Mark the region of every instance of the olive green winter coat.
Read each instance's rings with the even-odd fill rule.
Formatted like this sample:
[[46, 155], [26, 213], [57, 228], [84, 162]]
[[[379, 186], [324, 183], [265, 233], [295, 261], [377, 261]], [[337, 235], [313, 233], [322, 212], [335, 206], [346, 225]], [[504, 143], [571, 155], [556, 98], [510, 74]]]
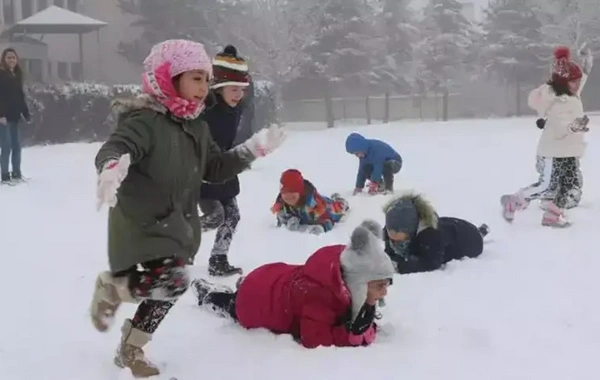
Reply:
[[117, 205], [109, 210], [108, 231], [108, 248], [110, 269], [115, 274], [147, 261], [175, 256], [191, 262], [199, 248], [201, 239], [201, 230], [198, 208], [200, 189], [203, 181], [217, 183], [228, 180], [246, 169], [255, 158], [244, 145], [224, 153], [213, 141], [207, 125], [201, 117], [195, 120], [184, 120], [176, 118], [150, 96], [143, 95], [133, 99], [115, 101], [112, 108], [117, 127], [98, 152], [95, 162], [97, 170], [101, 171], [106, 162], [128, 153], [131, 157], [131, 166], [117, 193]]

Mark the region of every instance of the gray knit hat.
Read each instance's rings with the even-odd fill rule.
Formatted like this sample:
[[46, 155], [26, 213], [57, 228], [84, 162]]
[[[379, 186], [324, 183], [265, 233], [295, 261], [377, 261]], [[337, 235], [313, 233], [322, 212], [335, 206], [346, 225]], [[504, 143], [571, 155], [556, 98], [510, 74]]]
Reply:
[[388, 206], [385, 216], [386, 228], [393, 231], [405, 233], [411, 238], [417, 233], [420, 217], [412, 198], [400, 198]]
[[392, 262], [388, 255], [384, 252], [383, 245], [381, 238], [382, 228], [380, 224], [373, 220], [365, 220], [352, 232], [350, 243], [342, 253], [340, 258], [344, 281], [350, 292], [352, 300], [352, 320], [354, 320], [367, 299], [368, 283], [375, 280], [392, 279], [395, 272]]

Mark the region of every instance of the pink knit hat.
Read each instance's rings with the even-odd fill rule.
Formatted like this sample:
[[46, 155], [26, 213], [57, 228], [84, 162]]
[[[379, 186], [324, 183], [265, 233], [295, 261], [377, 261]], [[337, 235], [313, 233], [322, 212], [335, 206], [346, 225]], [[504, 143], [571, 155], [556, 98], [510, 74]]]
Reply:
[[144, 70], [142, 77], [142, 91], [153, 96], [173, 114], [178, 117], [186, 119], [196, 119], [204, 108], [204, 104], [185, 100], [179, 96], [172, 82], [172, 78], [183, 73], [194, 70], [202, 70], [208, 73], [209, 77], [212, 77], [212, 63], [201, 43], [187, 40], [167, 40], [153, 46], [149, 54], [143, 62]]

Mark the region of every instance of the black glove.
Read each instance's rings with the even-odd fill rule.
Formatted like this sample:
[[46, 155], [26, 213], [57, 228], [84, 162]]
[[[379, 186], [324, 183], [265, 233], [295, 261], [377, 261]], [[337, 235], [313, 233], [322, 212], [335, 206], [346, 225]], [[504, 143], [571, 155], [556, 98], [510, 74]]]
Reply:
[[368, 329], [374, 322], [376, 314], [376, 307], [371, 305], [365, 304], [361, 309], [358, 315], [352, 324], [352, 320], [351, 322], [352, 314], [351, 309], [349, 310], [347, 320], [347, 328], [349, 332], [356, 335], [360, 335], [366, 332]]
[[536, 124], [539, 129], [544, 129], [546, 121], [545, 119], [540, 118], [536, 120]]

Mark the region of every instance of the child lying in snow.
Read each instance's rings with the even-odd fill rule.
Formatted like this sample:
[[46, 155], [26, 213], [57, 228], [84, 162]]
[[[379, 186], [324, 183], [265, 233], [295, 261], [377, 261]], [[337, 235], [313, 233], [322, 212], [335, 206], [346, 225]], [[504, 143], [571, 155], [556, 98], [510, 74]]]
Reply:
[[474, 258], [479, 256], [483, 250], [483, 239], [489, 232], [488, 226], [484, 224], [478, 227], [462, 219], [451, 217], [439, 217], [431, 205], [419, 195], [408, 193], [388, 203], [384, 208], [386, 224], [383, 232], [386, 252], [395, 263], [397, 272], [403, 274], [436, 270], [449, 261], [466, 257]]
[[208, 283], [204, 280], [195, 280], [192, 287], [200, 305], [211, 309], [221, 316], [231, 318], [245, 328], [265, 328], [277, 334], [290, 334], [305, 347], [310, 348], [321, 346], [366, 346], [373, 342], [377, 334], [376, 315], [376, 303], [386, 295], [394, 273], [393, 263], [381, 247], [381, 227], [376, 221], [366, 220], [352, 232], [349, 245], [335, 245], [322, 247], [312, 254], [304, 265], [293, 265], [279, 262], [260, 266], [238, 282], [237, 291]]
[[330, 198], [320, 195], [312, 183], [302, 177], [301, 172], [295, 169], [289, 169], [282, 173], [281, 180], [281, 190], [271, 210], [276, 215], [278, 227], [284, 225], [291, 231], [295, 231], [308, 232], [312, 234], [320, 234], [328, 231], [332, 229], [334, 224], [339, 222], [349, 208], [347, 201], [337, 194], [332, 194]]

